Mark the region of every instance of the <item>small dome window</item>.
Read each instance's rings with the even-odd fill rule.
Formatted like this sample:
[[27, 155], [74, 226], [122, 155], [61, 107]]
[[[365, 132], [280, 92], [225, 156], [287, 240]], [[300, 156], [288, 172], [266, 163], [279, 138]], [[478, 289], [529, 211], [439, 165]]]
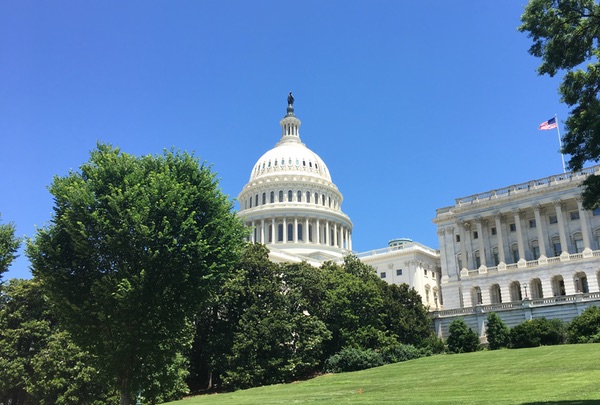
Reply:
[[313, 168], [312, 167], [312, 163], [313, 162], [309, 161], [309, 167]]
[[288, 161], [288, 163], [291, 167], [292, 163], [292, 158], [290, 157]]
[[285, 166], [285, 160], [283, 157], [281, 160], [281, 166]]
[[270, 169], [271, 165], [271, 161], [268, 162], [268, 166]]
[[274, 166], [277, 166], [278, 162], [277, 160], [274, 160]]
[[296, 166], [299, 166], [299, 159], [296, 159]]
[[262, 167], [263, 171], [265, 168], [265, 164], [263, 161]]
[[306, 166], [306, 163], [303, 159], [302, 165], [303, 163], [303, 166]]
[[315, 168], [318, 169], [318, 166], [316, 162], [315, 163]]

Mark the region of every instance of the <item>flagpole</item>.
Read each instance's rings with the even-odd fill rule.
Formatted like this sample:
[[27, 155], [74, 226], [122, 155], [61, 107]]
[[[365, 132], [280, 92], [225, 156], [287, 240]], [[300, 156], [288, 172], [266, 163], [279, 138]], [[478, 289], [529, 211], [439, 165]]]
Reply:
[[555, 119], [558, 137], [559, 142], [559, 146], [562, 160], [563, 172], [564, 173], [566, 173], [566, 169], [563, 151], [562, 146], [562, 142], [559, 127], [559, 122], [557, 116], [557, 114], [555, 114]]

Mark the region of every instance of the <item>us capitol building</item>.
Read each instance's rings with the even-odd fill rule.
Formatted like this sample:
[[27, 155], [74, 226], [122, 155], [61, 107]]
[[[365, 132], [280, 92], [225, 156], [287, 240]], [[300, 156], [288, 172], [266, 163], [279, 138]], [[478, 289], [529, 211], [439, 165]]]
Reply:
[[496, 312], [509, 327], [529, 319], [543, 317], [570, 320], [590, 305], [600, 305], [600, 210], [588, 211], [582, 207], [580, 184], [588, 175], [600, 173], [600, 165], [579, 172], [566, 173], [456, 199], [454, 205], [438, 209], [433, 221], [438, 227], [439, 251], [405, 238], [391, 240], [386, 248], [357, 254], [352, 248], [352, 221], [342, 210], [343, 196], [334, 183], [325, 162], [302, 142], [300, 136], [301, 121], [295, 116], [293, 95], [290, 91], [286, 114], [280, 122], [281, 138], [275, 146], [260, 157], [251, 170], [249, 181], [238, 196], [240, 215], [251, 230], [250, 241], [265, 244], [270, 251], [270, 259], [275, 262], [306, 262], [319, 267], [323, 261], [341, 261], [347, 254], [355, 254], [361, 261], [372, 266], [384, 281], [397, 284], [405, 283], [416, 290], [430, 310], [436, 332], [441, 337], [447, 337], [449, 323], [456, 317], [461, 317], [485, 340], [485, 321], [489, 312]]

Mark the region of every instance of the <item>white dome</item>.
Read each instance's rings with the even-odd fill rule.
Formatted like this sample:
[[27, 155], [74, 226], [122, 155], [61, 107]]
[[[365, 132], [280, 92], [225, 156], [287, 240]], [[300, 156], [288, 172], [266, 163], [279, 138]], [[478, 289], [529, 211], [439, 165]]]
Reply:
[[280, 142], [273, 148], [261, 156], [255, 164], [250, 177], [250, 182], [262, 177], [280, 174], [295, 174], [313, 176], [332, 182], [332, 180], [327, 167], [321, 158], [314, 152], [308, 148], [296, 137], [288, 137], [284, 136]]

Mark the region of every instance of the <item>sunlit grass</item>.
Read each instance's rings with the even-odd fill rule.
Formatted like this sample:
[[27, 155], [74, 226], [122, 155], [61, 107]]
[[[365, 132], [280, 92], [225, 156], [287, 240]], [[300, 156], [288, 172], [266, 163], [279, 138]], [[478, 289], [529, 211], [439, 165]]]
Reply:
[[212, 404], [218, 405], [231, 404], [239, 405], [252, 404], [260, 405], [281, 404], [496, 404], [540, 404], [544, 403], [577, 404], [600, 404], [600, 344], [552, 346], [528, 349], [489, 351], [456, 355], [439, 355], [357, 372], [321, 376], [307, 381], [257, 388], [230, 393], [199, 396], [172, 403], [181, 405]]

